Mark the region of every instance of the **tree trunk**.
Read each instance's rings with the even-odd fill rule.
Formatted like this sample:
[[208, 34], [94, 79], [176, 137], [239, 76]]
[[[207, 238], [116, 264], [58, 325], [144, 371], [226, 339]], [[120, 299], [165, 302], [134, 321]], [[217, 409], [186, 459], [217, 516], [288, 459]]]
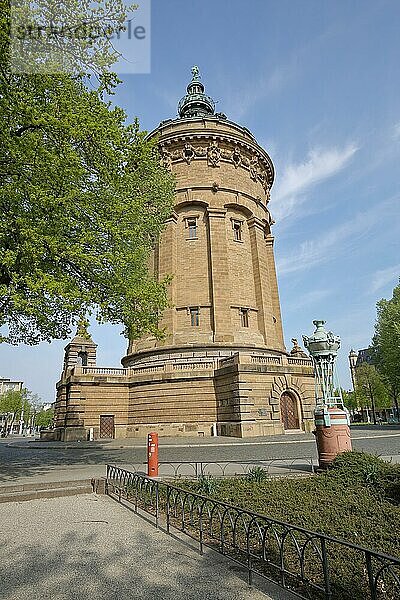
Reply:
[[370, 395], [372, 412], [373, 416], [373, 422], [375, 426], [377, 423], [376, 419], [375, 404], [374, 393], [370, 383], [368, 383], [369, 391]]
[[396, 412], [397, 421], [399, 421], [399, 411], [398, 398], [397, 393], [394, 397], [394, 401]]

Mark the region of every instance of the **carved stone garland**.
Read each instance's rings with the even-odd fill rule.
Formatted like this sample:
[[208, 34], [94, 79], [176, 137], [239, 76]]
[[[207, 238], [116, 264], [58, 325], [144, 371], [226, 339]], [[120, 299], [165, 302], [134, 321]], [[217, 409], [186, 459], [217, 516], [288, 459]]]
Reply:
[[183, 148], [172, 151], [168, 151], [164, 145], [160, 145], [161, 163], [167, 170], [172, 170], [172, 162], [175, 160], [184, 160], [189, 166], [196, 157], [202, 158], [206, 157], [208, 165], [213, 168], [219, 167], [221, 159], [227, 160], [232, 162], [235, 168], [241, 166], [248, 169], [250, 176], [253, 181], [260, 181], [268, 200], [270, 199], [270, 186], [267, 173], [262, 164], [258, 156], [254, 155], [250, 158], [243, 155], [239, 147], [236, 145], [233, 151], [219, 147], [218, 142], [213, 139], [207, 147], [201, 146], [195, 147], [187, 141]]

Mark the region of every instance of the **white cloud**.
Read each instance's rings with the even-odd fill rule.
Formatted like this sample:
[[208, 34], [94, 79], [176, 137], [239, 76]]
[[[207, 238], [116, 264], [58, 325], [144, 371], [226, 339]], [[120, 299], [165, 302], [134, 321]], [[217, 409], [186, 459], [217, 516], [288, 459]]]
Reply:
[[354, 144], [350, 144], [343, 148], [315, 149], [310, 151], [305, 161], [297, 164], [291, 164], [287, 165], [273, 192], [274, 216], [281, 221], [291, 215], [306, 199], [305, 193], [313, 186], [328, 178], [333, 176], [345, 167], [358, 149]]
[[358, 213], [351, 221], [347, 221], [339, 226], [326, 231], [321, 235], [312, 240], [308, 240], [304, 242], [290, 254], [277, 261], [277, 271], [282, 275], [298, 271], [305, 270], [327, 261], [333, 258], [346, 249], [347, 251], [349, 245], [353, 245], [362, 237], [368, 235], [369, 230], [376, 224], [377, 217], [376, 217], [379, 207], [376, 206], [368, 211]]
[[286, 305], [286, 309], [289, 310], [298, 311], [299, 308], [311, 306], [319, 302], [324, 299], [331, 294], [331, 290], [323, 289], [316, 289], [305, 293], [298, 297], [290, 301]]
[[370, 292], [374, 293], [391, 282], [395, 285], [398, 283], [400, 275], [400, 262], [399, 264], [377, 271], [373, 274], [371, 283]]

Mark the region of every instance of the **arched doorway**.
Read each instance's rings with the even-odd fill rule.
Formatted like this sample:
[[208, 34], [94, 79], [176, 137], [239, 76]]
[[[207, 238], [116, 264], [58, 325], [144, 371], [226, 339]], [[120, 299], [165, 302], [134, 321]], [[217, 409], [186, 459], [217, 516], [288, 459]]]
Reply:
[[288, 392], [284, 392], [280, 399], [280, 410], [282, 423], [285, 430], [298, 429], [300, 428], [298, 409], [298, 404], [296, 399], [293, 395]]

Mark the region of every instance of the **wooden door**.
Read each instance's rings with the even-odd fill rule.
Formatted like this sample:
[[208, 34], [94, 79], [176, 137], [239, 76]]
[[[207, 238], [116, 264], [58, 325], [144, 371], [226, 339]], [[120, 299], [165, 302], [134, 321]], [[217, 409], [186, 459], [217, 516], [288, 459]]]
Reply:
[[100, 438], [109, 438], [113, 439], [114, 437], [114, 415], [101, 415], [100, 418]]
[[295, 429], [299, 429], [299, 418], [298, 416], [297, 401], [291, 394], [285, 393], [281, 395], [280, 404], [281, 417], [283, 424], [285, 430]]

